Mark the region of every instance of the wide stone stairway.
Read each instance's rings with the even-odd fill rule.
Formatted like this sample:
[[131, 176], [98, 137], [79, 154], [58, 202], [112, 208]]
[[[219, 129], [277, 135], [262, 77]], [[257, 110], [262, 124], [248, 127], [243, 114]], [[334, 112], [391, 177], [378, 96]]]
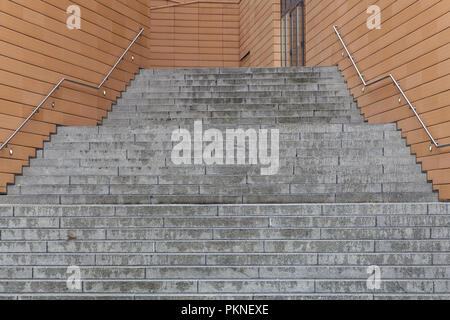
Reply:
[[[372, 125], [365, 123], [337, 67], [298, 68], [142, 70], [100, 127], [60, 127], [8, 191], [8, 195], [0, 196], [0, 297], [15, 299], [43, 298], [213, 299], [317, 299], [450, 298], [450, 220], [447, 204], [438, 202], [438, 197], [394, 124]], [[207, 151], [208, 142], [194, 139], [199, 128], [201, 138], [208, 131], [223, 133], [223, 163], [208, 164], [203, 154], [193, 150]], [[251, 144], [227, 146], [225, 139], [230, 130], [240, 130], [237, 138], [250, 132], [257, 134], [257, 156], [250, 156]], [[192, 139], [182, 164], [174, 160], [174, 152], [180, 144], [179, 135], [188, 132]], [[67, 285], [74, 267], [80, 271], [80, 288]], [[261, 159], [261, 141], [265, 134], [267, 138], [269, 164]], [[225, 158], [233, 152], [244, 154], [243, 163], [229, 163]], [[279, 143], [270, 134], [279, 131]], [[274, 166], [273, 174], [264, 173]], [[279, 148], [279, 157], [273, 157]]]

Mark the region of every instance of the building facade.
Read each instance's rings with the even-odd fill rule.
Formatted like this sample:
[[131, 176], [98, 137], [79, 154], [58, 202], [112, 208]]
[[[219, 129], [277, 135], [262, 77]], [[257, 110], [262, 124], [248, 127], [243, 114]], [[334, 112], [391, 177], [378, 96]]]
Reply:
[[325, 66], [338, 65], [366, 120], [372, 123], [396, 123], [414, 154], [443, 200], [450, 200], [450, 148], [436, 148], [409, 106], [390, 81], [382, 81], [366, 89], [332, 27], [337, 27], [364, 79], [369, 81], [392, 73], [438, 144], [443, 145], [450, 142], [450, 98], [449, 1], [388, 0], [370, 1], [350, 0], [292, 1], [268, 0], [137, 0], [133, 1], [117, 0], [56, 0], [36, 1], [17, 0], [0, 2], [0, 141], [6, 141], [63, 76], [97, 85], [140, 29], [146, 30], [126, 55], [101, 90], [81, 88], [74, 84], [64, 84], [9, 144], [0, 151], [0, 192], [5, 194], [7, 184], [13, 184], [15, 175], [19, 174], [58, 126], [94, 126], [101, 123], [114, 103], [140, 68], [255, 67]]

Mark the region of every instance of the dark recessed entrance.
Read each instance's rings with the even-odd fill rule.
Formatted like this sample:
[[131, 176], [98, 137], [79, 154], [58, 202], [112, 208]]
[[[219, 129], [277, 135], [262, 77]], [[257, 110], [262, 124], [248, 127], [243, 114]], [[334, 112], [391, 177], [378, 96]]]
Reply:
[[304, 18], [305, 14], [304, 7], [304, 0], [281, 0], [281, 58], [282, 66], [286, 67], [295, 66], [305, 66], [305, 39]]

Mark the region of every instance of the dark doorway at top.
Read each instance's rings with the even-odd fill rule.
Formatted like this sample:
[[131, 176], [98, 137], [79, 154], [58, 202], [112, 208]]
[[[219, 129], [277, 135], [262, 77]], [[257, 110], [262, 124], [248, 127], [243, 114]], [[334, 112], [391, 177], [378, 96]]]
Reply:
[[283, 67], [300, 66], [305, 66], [305, 43], [304, 20], [305, 11], [304, 10], [304, 0], [281, 0], [281, 64]]

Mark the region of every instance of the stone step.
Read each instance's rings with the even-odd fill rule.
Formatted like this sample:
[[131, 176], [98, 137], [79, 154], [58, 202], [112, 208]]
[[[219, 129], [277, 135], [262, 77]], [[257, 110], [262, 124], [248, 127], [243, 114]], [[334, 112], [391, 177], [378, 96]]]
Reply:
[[288, 74], [292, 73], [317, 72], [337, 72], [338, 70], [336, 66], [313, 66], [309, 67], [291, 67], [287, 68], [273, 67], [266, 67], [244, 68], [197, 68], [191, 69], [187, 68], [167, 69], [142, 69], [139, 75], [151, 75], [160, 76], [166, 74], [211, 74], [209, 73], [218, 74], [248, 74], [271, 73], [283, 73]]
[[181, 119], [204, 119], [217, 118], [221, 119], [226, 118], [233, 120], [239, 121], [239, 119], [255, 118], [265, 118], [287, 120], [284, 118], [305, 118], [316, 117], [320, 119], [324, 118], [324, 123], [327, 117], [339, 118], [350, 117], [360, 120], [360, 115], [355, 115], [353, 111], [347, 110], [323, 111], [284, 110], [286, 111], [274, 110], [242, 111], [153, 111], [149, 110], [143, 111], [126, 111], [118, 110], [110, 114], [107, 120], [124, 119], [132, 119], [139, 116], [142, 119], [154, 120]]
[[0, 212], [2, 217], [35, 217], [104, 216], [144, 216], [149, 215], [157, 217], [176, 216], [188, 217], [193, 216], [262, 216], [319, 216], [334, 215], [339, 216], [362, 215], [384, 216], [388, 214], [394, 217], [405, 215], [413, 216], [418, 215], [428, 215], [432, 217], [436, 215], [446, 215], [448, 211], [448, 204], [444, 203], [392, 203], [370, 204], [350, 204], [346, 203], [332, 204], [319, 204], [270, 205], [201, 205], [149, 205], [145, 206], [137, 205], [117, 206], [113, 205], [109, 206], [81, 205], [77, 206], [33, 205], [0, 205]]
[[[246, 130], [251, 129], [278, 129], [280, 134], [291, 133], [317, 133], [317, 135], [305, 135], [305, 137], [310, 139], [315, 136], [332, 137], [339, 137], [338, 134], [328, 136], [326, 134], [344, 132], [344, 133], [359, 132], [354, 137], [360, 134], [363, 136], [373, 136], [378, 131], [382, 132], [377, 137], [381, 139], [387, 139], [392, 135], [398, 138], [401, 133], [396, 131], [395, 126], [391, 125], [378, 125], [362, 126], [357, 123], [324, 123], [320, 121], [313, 123], [304, 122], [301, 126], [297, 123], [284, 123], [262, 124], [256, 123], [252, 124], [243, 122], [236, 128], [236, 124], [224, 118], [224, 123], [203, 123], [203, 130], [218, 128], [216, 129], [240, 129]], [[160, 133], [171, 133], [175, 130], [179, 129], [182, 124], [183, 129], [193, 132], [195, 119], [188, 119], [181, 121], [153, 121], [153, 124], [149, 125], [147, 120], [137, 120], [115, 120], [105, 121], [104, 126], [110, 127], [114, 127], [114, 129], [102, 127], [100, 137], [105, 136], [105, 132], [110, 132], [115, 129], [120, 133], [112, 136], [117, 139], [122, 139], [122, 133], [129, 132], [123, 138], [130, 140], [134, 138], [130, 135], [137, 131], [145, 131], [153, 134]], [[332, 117], [323, 117], [326, 121], [335, 122]], [[97, 135], [92, 136], [97, 140], [98, 140]], [[111, 137], [107, 142], [112, 141]], [[348, 120], [348, 116], [343, 118]], [[303, 121], [300, 117], [298, 121]]]
[[334, 95], [326, 96], [317, 96], [303, 97], [300, 101], [299, 97], [263, 97], [245, 98], [239, 97], [233, 98], [229, 97], [219, 98], [175, 98], [171, 97], [167, 98], [138, 98], [140, 97], [129, 98], [121, 100], [120, 103], [127, 105], [145, 106], [152, 105], [163, 105], [167, 104], [176, 105], [192, 105], [241, 104], [248, 104], [252, 105], [257, 104], [290, 104], [294, 105], [299, 103], [308, 104], [349, 104], [353, 102], [353, 99], [346, 94], [338, 96]]
[[13, 203], [24, 204], [60, 204], [69, 205], [92, 204], [119, 204], [124, 205], [139, 204], [143, 205], [150, 204], [213, 204], [217, 203], [230, 204], [251, 204], [260, 203], [264, 204], [299, 203], [315, 203], [319, 202], [328, 203], [365, 203], [402, 202], [406, 201], [413, 202], [434, 202], [438, 201], [436, 194], [432, 193], [403, 192], [395, 193], [355, 193], [320, 194], [275, 194], [271, 193], [265, 194], [239, 195], [201, 195], [197, 194], [181, 195], [86, 195], [82, 194], [74, 195], [41, 195], [37, 196], [31, 195], [13, 195], [5, 196], [0, 199], [0, 203], [7, 204]]
[[126, 91], [134, 94], [145, 93], [171, 92], [175, 94], [183, 93], [206, 92], [211, 92], [215, 93], [220, 92], [246, 92], [279, 91], [322, 91], [335, 90], [344, 91], [348, 90], [347, 86], [342, 82], [336, 81], [333, 83], [320, 83], [302, 83], [298, 84], [282, 83], [277, 84], [271, 83], [258, 84], [248, 83], [242, 83], [237, 85], [232, 83], [220, 84], [211, 81], [207, 84], [187, 84], [185, 83], [173, 84], [166, 82], [157, 83], [146, 80], [135, 80], [132, 87]]
[[280, 266], [317, 266], [317, 262], [322, 266], [362, 266], [366, 268], [370, 265], [405, 266], [431, 266], [433, 257], [436, 261], [435, 266], [444, 266], [449, 265], [443, 262], [450, 257], [449, 253], [419, 253], [382, 253], [378, 252], [360, 253], [347, 252], [335, 253], [248, 253], [195, 253], [189, 254], [171, 253], [77, 253], [1, 253], [0, 254], [0, 265], [5, 266], [11, 265], [24, 266], [66, 266], [70, 265], [87, 266], [120, 266], [124, 267], [135, 266], [204, 266], [206, 261], [207, 266], [259, 266], [263, 267]]
[[290, 183], [292, 184], [278, 182], [277, 184], [244, 184], [236, 183], [231, 185], [191, 184], [186, 185], [182, 184], [171, 185], [167, 184], [159, 185], [155, 184], [143, 185], [123, 185], [119, 184], [111, 185], [104, 185], [100, 184], [96, 185], [79, 185], [75, 184], [67, 185], [30, 184], [22, 185], [10, 186], [8, 190], [8, 195], [37, 195], [43, 193], [50, 195], [66, 194], [71, 195], [87, 195], [189, 195], [232, 195], [236, 196], [245, 195], [272, 194], [319, 194], [358, 193], [363, 192], [374, 193], [427, 192], [432, 192], [432, 186], [427, 184], [407, 183], [359, 183], [348, 180], [344, 183], [317, 183], [313, 184], [307, 183], [302, 179], [297, 179], [298, 183]]
[[43, 155], [49, 150], [67, 150], [86, 151], [90, 150], [94, 151], [119, 150], [135, 151], [136, 150], [172, 150], [173, 144], [171, 141], [171, 135], [167, 135], [166, 139], [159, 139], [162, 141], [154, 141], [158, 139], [151, 139], [155, 142], [81, 142], [83, 141], [77, 142], [49, 142], [45, 144], [44, 151]]
[[[355, 124], [349, 124], [343, 128], [342, 124], [324, 125], [317, 124], [313, 125], [304, 124], [300, 127], [295, 127], [284, 124], [280, 131], [280, 141], [286, 135], [287, 140], [316, 141], [318, 145], [324, 140], [352, 140], [347, 143], [363, 143], [359, 140], [383, 140], [395, 144], [402, 143], [405, 147], [406, 141], [401, 139], [401, 132], [397, 131], [392, 131], [393, 127], [369, 126], [364, 130], [357, 131], [358, 128], [352, 129], [348, 127]], [[52, 136], [51, 142], [45, 145], [50, 145], [53, 143], [65, 143], [80, 142], [103, 143], [128, 142], [133, 145], [137, 142], [166, 141], [170, 141], [172, 132], [180, 128], [179, 124], [166, 127], [162, 126], [163, 130], [158, 126], [141, 126], [124, 128], [108, 126], [110, 127], [100, 127], [100, 134], [94, 134], [84, 133], [84, 127], [79, 129], [78, 133], [71, 134], [65, 131]], [[223, 125], [211, 125], [203, 124], [203, 130], [214, 128], [227, 127]], [[260, 129], [259, 125], [247, 125], [239, 129]], [[186, 126], [182, 128], [193, 132], [193, 120]], [[397, 140], [392, 141], [393, 137]]]
[[[66, 165], [57, 165], [61, 160], [55, 159], [56, 163], [55, 167], [46, 166], [42, 167], [24, 167], [24, 175], [37, 176], [41, 176], [44, 174], [51, 174], [59, 176], [74, 175], [102, 175], [111, 176], [124, 175], [128, 176], [133, 175], [173, 175], [177, 174], [186, 175], [241, 175], [245, 173], [249, 175], [261, 175], [260, 170], [261, 166], [248, 164], [239, 166], [233, 165], [217, 165], [213, 166], [205, 165], [187, 165], [181, 166], [172, 164], [171, 159], [165, 163], [156, 163], [152, 166], [142, 166], [143, 162], [129, 160], [120, 167], [113, 166], [106, 167], [103, 159], [92, 160], [88, 163], [94, 164], [95, 163], [101, 165], [97, 167], [93, 166], [91, 168]], [[280, 163], [278, 174], [287, 176], [292, 175], [335, 173], [344, 175], [342, 177], [354, 175], [357, 176], [365, 173], [370, 174], [378, 173], [400, 179], [403, 174], [406, 178], [405, 171], [414, 170], [409, 173], [414, 177], [414, 173], [420, 174], [421, 173], [420, 166], [412, 160], [407, 163], [400, 164], [400, 162], [407, 162], [401, 158], [378, 157], [378, 159], [372, 159], [370, 168], [353, 161], [345, 160], [350, 163], [340, 162], [340, 157], [329, 157], [324, 159], [314, 158], [301, 158], [283, 159]], [[381, 160], [385, 160], [385, 163], [375, 163]], [[422, 174], [421, 178], [426, 177]]]
[[[295, 148], [300, 149], [321, 149], [326, 150], [341, 147], [350, 150], [367, 150], [382, 149], [389, 150], [390, 153], [397, 152], [402, 154], [409, 152], [409, 148], [405, 148], [405, 143], [401, 140], [393, 142], [381, 139], [353, 140], [334, 139], [320, 140], [306, 140], [308, 139], [288, 140], [284, 139], [284, 136], [281, 136], [279, 150]], [[174, 144], [169, 133], [162, 133], [159, 135], [148, 135], [148, 139], [155, 142], [93, 142], [81, 141], [81, 136], [79, 142], [46, 142], [44, 149], [47, 150], [112, 150], [147, 150], [151, 149], [156, 150], [172, 150]], [[138, 140], [142, 140], [141, 136]]]
[[79, 128], [78, 133], [71, 134], [65, 130], [60, 134], [53, 135], [51, 139], [51, 143], [54, 142], [61, 143], [80, 142], [84, 141], [93, 142], [97, 142], [101, 143], [106, 142], [135, 142], [135, 134], [129, 133], [129, 130], [120, 130], [124, 133], [113, 134], [115, 133], [109, 133], [95, 134], [84, 133], [84, 126], [83, 128]]
[[197, 75], [228, 75], [247, 76], [268, 74], [270, 75], [274, 74], [283, 75], [307, 75], [313, 73], [331, 73], [335, 76], [340, 75], [336, 67], [331, 67], [326, 66], [322, 67], [313, 67], [291, 68], [222, 68], [224, 69], [212, 68], [186, 69], [145, 69], [141, 71], [137, 77], [151, 76], [158, 79], [173, 75], [175, 76], [188, 75], [194, 76]]
[[138, 105], [128, 104], [127, 101], [120, 101], [117, 105], [113, 106], [113, 111], [126, 112], [198, 112], [196, 111], [205, 112], [242, 112], [257, 112], [280, 111], [280, 115], [282, 115], [284, 111], [298, 112], [323, 111], [347, 111], [351, 110], [354, 114], [353, 106], [352, 108], [349, 103], [345, 104], [341, 103], [337, 104], [330, 103], [326, 104], [313, 104], [303, 103], [281, 104], [269, 104], [265, 103], [255, 104], [212, 104], [198, 105], [166, 104]]
[[136, 76], [135, 80], [133, 80], [133, 84], [136, 82], [148, 84], [174, 85], [183, 86], [193, 86], [197, 85], [206, 86], [235, 84], [245, 84], [250, 82], [256, 85], [286, 84], [289, 81], [296, 80], [304, 80], [303, 83], [319, 83], [329, 81], [335, 83], [342, 83], [342, 77], [335, 75], [331, 77], [317, 76], [305, 77], [299, 73], [296, 79], [291, 76], [287, 78], [270, 79], [263, 78], [259, 79], [248, 77], [241, 79], [238, 76], [236, 79], [230, 78], [232, 79], [203, 80], [193, 80], [181, 79], [185, 76], [174, 76], [180, 78], [179, 80], [167, 78], [147, 75], [145, 77], [140, 74]]
[[151, 91], [160, 89], [162, 91], [166, 88], [179, 92], [185, 88], [184, 90], [189, 91], [198, 89], [195, 87], [203, 87], [208, 89], [203, 91], [215, 90], [218, 86], [225, 90], [232, 87], [247, 88], [250, 86], [259, 87], [287, 86], [293, 89], [296, 88], [307, 88], [311, 86], [327, 86], [342, 85], [343, 83], [341, 78], [328, 78], [320, 77], [300, 78], [258, 79], [227, 79], [205, 80], [181, 80], [159, 79], [145, 79], [137, 78], [132, 83], [131, 88], [139, 88], [140, 90]]
[[366, 254], [377, 253], [382, 256], [388, 253], [396, 254], [397, 252], [424, 253], [448, 253], [450, 247], [448, 241], [439, 239], [413, 240], [409, 239], [405, 240], [334, 240], [243, 240], [230, 240], [198, 240], [192, 241], [188, 240], [158, 241], [132, 240], [94, 240], [16, 241], [5, 241], [1, 243], [0, 248], [2, 252], [27, 253], [46, 253], [63, 254], [75, 252], [79, 253], [112, 254], [124, 253], [131, 254], [151, 253], [176, 254], [184, 253], [205, 255], [218, 254], [232, 253], [236, 254], [275, 253], [279, 255], [285, 253], [313, 253], [317, 256], [317, 252], [340, 255], [344, 253]]
[[[113, 152], [107, 160], [102, 159], [100, 152], [98, 158], [83, 157], [82, 155], [74, 155], [72, 160], [58, 160], [58, 156], [69, 151], [63, 150], [57, 150], [53, 158], [49, 157], [45, 159], [33, 160], [33, 166], [24, 168], [24, 174], [41, 175], [38, 170], [42, 170], [49, 174], [55, 174], [61, 170], [68, 169], [67, 173], [62, 175], [82, 175], [79, 169], [86, 169], [98, 170], [99, 175], [121, 175], [136, 169], [141, 169], [135, 173], [148, 175], [178, 174], [186, 171], [188, 175], [209, 174], [236, 174], [261, 175], [260, 168], [265, 168], [271, 165], [251, 164], [247, 154], [244, 165], [208, 165], [200, 159], [192, 158], [190, 165], [181, 165], [173, 163], [171, 155], [164, 151], [157, 155], [154, 151], [138, 151], [128, 159], [124, 158], [116, 158]], [[379, 174], [384, 174], [383, 168], [380, 173], [378, 169], [387, 164], [402, 166], [402, 171], [392, 171], [391, 167], [387, 167], [386, 176], [391, 175], [395, 178], [400, 178], [407, 167], [416, 168], [416, 171], [411, 172], [412, 175], [421, 173], [414, 159], [406, 158], [402, 156], [373, 156], [372, 158], [361, 156], [356, 159], [351, 156], [329, 156], [322, 158], [304, 154], [292, 155], [287, 154], [280, 157], [275, 174], [284, 175], [292, 175], [309, 173], [314, 174], [321, 173], [338, 173], [344, 175], [352, 176], [352, 172], [347, 167], [354, 167], [356, 176], [365, 173], [375, 173], [358, 161], [364, 161], [365, 165], [376, 166]], [[151, 153], [151, 158], [147, 158], [143, 155]], [[92, 175], [90, 171], [86, 170], [85, 175]], [[198, 159], [202, 164], [194, 164]], [[421, 178], [426, 177], [421, 174]], [[48, 153], [53, 152], [49, 149]]]
[[274, 91], [269, 90], [263, 91], [242, 91], [220, 92], [210, 92], [212, 91], [202, 92], [198, 91], [194, 92], [178, 92], [176, 93], [163, 91], [161, 92], [130, 92], [128, 91], [122, 94], [122, 98], [126, 101], [129, 99], [135, 99], [140, 98], [149, 100], [158, 99], [174, 99], [177, 101], [184, 99], [185, 101], [192, 100], [194, 101], [198, 99], [233, 99], [246, 98], [244, 99], [272, 98], [270, 99], [285, 97], [297, 97], [303, 101], [314, 99], [318, 97], [322, 98], [335, 97], [342, 97], [348, 95], [347, 89], [333, 91], [329, 90], [319, 91], [315, 90], [307, 91], [282, 91], [278, 90]]
[[[294, 167], [289, 173], [286, 169], [284, 175], [280, 174], [272, 176], [260, 176], [255, 168], [250, 167], [242, 168], [236, 168], [232, 166], [224, 167], [210, 168], [205, 166], [204, 168], [197, 167], [195, 172], [185, 172], [185, 175], [171, 175], [168, 167], [166, 171], [169, 175], [164, 175], [165, 172], [157, 173], [153, 176], [149, 175], [137, 176], [89, 175], [53, 175], [55, 176], [38, 175], [30, 177], [24, 176], [16, 178], [16, 186], [32, 185], [39, 181], [39, 185], [66, 185], [70, 184], [79, 185], [87, 184], [124, 185], [174, 184], [209, 184], [220, 185], [236, 183], [258, 184], [303, 183], [334, 183], [338, 181], [365, 181], [365, 183], [392, 183], [413, 182], [418, 183], [426, 180], [426, 176], [419, 171], [420, 167], [412, 166], [405, 166], [404, 172], [408, 172], [409, 176], [397, 171], [389, 173], [381, 166], [372, 166], [371, 168], [359, 167], [334, 167], [314, 168]], [[363, 173], [372, 176], [369, 178], [359, 178]], [[173, 169], [174, 173], [181, 171]], [[355, 176], [348, 176], [351, 174]]]
[[[349, 177], [344, 177], [334, 174], [319, 173], [317, 174], [286, 176], [275, 176], [270, 178], [258, 176], [206, 176], [202, 175], [178, 176], [117, 177], [107, 176], [57, 176], [49, 178], [45, 176], [38, 176], [34, 179], [18, 179], [15, 186], [8, 186], [8, 195], [29, 194], [39, 194], [43, 192], [50, 194], [130, 194], [156, 194], [160, 192], [191, 192], [203, 194], [211, 193], [218, 194], [255, 194], [272, 191], [276, 193], [289, 193], [294, 194], [319, 193], [360, 192], [429, 192], [432, 188], [431, 184], [423, 183], [424, 176], [414, 175], [408, 178], [398, 180], [387, 175], [375, 175], [369, 178]], [[38, 184], [35, 182], [40, 179]]]
[[[80, 165], [73, 161], [75, 159], [94, 160], [98, 159], [105, 160], [132, 160], [136, 159], [140, 160], [157, 159], [161, 157], [165, 157], [170, 158], [172, 149], [179, 142], [161, 141], [163, 142], [129, 144], [121, 142], [105, 143], [71, 143], [67, 145], [60, 143], [56, 143], [49, 145], [42, 154], [43, 159], [32, 159], [34, 165], [45, 166], [45, 160], [52, 159], [60, 161], [71, 161], [70, 165]], [[341, 146], [343, 141], [336, 140], [336, 144], [328, 146], [321, 145], [317, 145], [313, 142], [297, 141], [281, 141], [278, 149], [281, 152], [280, 159], [289, 158], [322, 157], [345, 156], [352, 155], [356, 157], [364, 157], [369, 153], [378, 156], [393, 157], [410, 155], [408, 148], [400, 148], [388, 146], [371, 148], [349, 148]], [[243, 149], [248, 153], [250, 148], [248, 143], [242, 148], [236, 145], [232, 146], [234, 150]], [[269, 154], [273, 150], [268, 147]], [[202, 145], [206, 148], [206, 142]]]
[[267, 79], [300, 79], [323, 78], [327, 78], [342, 79], [342, 76], [338, 73], [334, 71], [326, 71], [298, 72], [285, 73], [273, 71], [269, 72], [251, 74], [253, 73], [206, 73], [196, 74], [186, 73], [158, 74], [157, 77], [153, 74], [142, 73], [136, 78], [140, 80], [150, 80], [154, 79], [163, 80], [198, 80], [202, 81], [207, 80], [217, 80], [224, 79], [228, 80]]
[[[151, 267], [147, 268], [125, 267], [92, 267], [84, 268], [83, 279], [100, 279], [117, 274], [119, 278], [125, 278], [136, 279], [143, 278], [156, 280], [167, 279], [238, 279], [253, 279], [257, 278], [264, 279], [294, 279], [298, 278], [323, 280], [326, 279], [347, 279], [351, 277], [359, 279], [365, 279], [368, 269], [360, 266], [352, 267], [312, 266], [286, 267], [253, 267], [249, 266], [243, 267], [192, 267], [188, 268], [176, 266], [178, 267]], [[409, 267], [394, 266], [392, 267], [384, 267], [385, 275], [385, 279], [404, 279], [419, 280], [414, 275], [418, 274], [420, 278], [425, 280], [431, 278], [442, 279], [448, 276], [448, 272], [442, 267], [437, 266]], [[67, 270], [63, 268], [53, 267], [48, 269], [40, 268], [35, 268], [36, 275], [33, 278], [40, 279], [47, 279], [54, 277], [57, 279], [65, 279]]]
[[400, 141], [404, 142], [404, 146], [406, 143], [401, 138], [401, 132], [395, 130], [391, 127], [384, 127], [385, 130], [373, 130], [382, 128], [378, 126], [371, 126], [366, 128], [367, 130], [358, 132], [354, 131], [349, 132], [345, 131], [334, 130], [333, 131], [329, 130], [307, 132], [299, 132], [300, 140], [312, 140], [317, 141], [338, 139], [341, 140], [351, 140], [357, 142], [361, 140], [367, 140], [371, 139], [382, 140], [390, 141], [394, 139], [394, 143], [398, 143]]
[[[233, 279], [262, 279], [259, 281], [278, 279], [290, 280], [295, 279], [312, 279], [316, 280], [335, 279], [345, 280], [349, 278], [365, 279], [367, 268], [359, 266], [352, 267], [332, 266], [307, 266], [285, 267], [257, 267], [249, 266], [223, 267], [217, 266], [177, 267], [108, 267], [99, 266], [95, 267], [84, 267], [82, 277], [86, 280], [94, 280], [107, 279], [113, 277], [132, 280], [145, 279], [155, 280], [210, 279], [220, 280]], [[387, 266], [383, 268], [386, 280], [405, 279], [415, 280], [422, 279], [445, 279], [448, 275], [448, 270], [439, 266]], [[55, 267], [44, 268], [40, 267], [30, 268], [16, 267], [0, 267], [0, 274], [13, 273], [12, 279], [61, 280], [66, 279], [67, 268]]]
[[175, 125], [186, 126], [192, 125], [196, 121], [202, 121], [204, 125], [217, 126], [233, 126], [233, 127], [245, 125], [272, 125], [288, 123], [289, 124], [312, 124], [310, 123], [325, 124], [329, 123], [336, 124], [348, 124], [353, 121], [359, 123], [359, 119], [348, 116], [313, 116], [291, 117], [232, 117], [228, 116], [224, 117], [204, 117], [194, 113], [191, 117], [173, 115], [157, 116], [151, 114], [147, 116], [144, 114], [139, 118], [129, 114], [121, 114], [103, 121], [103, 126], [109, 126], [118, 127], [129, 126], [133, 127], [158, 125], [177, 126]]
[[[367, 280], [338, 280], [334, 279], [318, 280], [288, 280], [284, 279], [274, 280], [207, 280], [150, 280], [141, 279], [137, 280], [83, 280], [82, 285], [82, 294], [116, 294], [126, 287], [128, 294], [137, 294], [146, 295], [157, 294], [161, 295], [174, 294], [183, 294], [188, 295], [192, 298], [199, 294], [215, 294], [235, 292], [236, 295], [249, 294], [255, 294], [255, 298], [262, 295], [291, 294], [297, 295], [306, 293], [329, 295], [340, 293], [347, 294], [351, 291], [354, 295], [361, 294], [373, 294], [373, 290], [367, 289]], [[401, 294], [407, 291], [416, 295], [427, 294], [445, 293], [449, 282], [442, 280], [385, 280], [378, 292], [388, 294]], [[34, 293], [31, 288], [37, 287], [41, 288], [40, 292], [50, 292], [66, 294], [71, 293], [67, 288], [66, 280], [14, 280], [12, 281], [0, 281], [0, 284], [6, 293], [18, 295]]]
[[[222, 237], [229, 232], [236, 232], [242, 236], [256, 234], [263, 232], [274, 232], [280, 237], [282, 231], [289, 231], [285, 235], [289, 237], [294, 237], [296, 232], [319, 235], [314, 228], [326, 228], [330, 233], [333, 228], [336, 232], [342, 232], [341, 228], [346, 228], [345, 232], [352, 230], [374, 230], [411, 228], [418, 230], [428, 230], [428, 239], [433, 238], [438, 239], [442, 237], [445, 225], [450, 221], [448, 215], [437, 214], [429, 215], [422, 212], [411, 214], [398, 213], [394, 215], [349, 214], [337, 214], [332, 212], [325, 214], [313, 214], [306, 212], [296, 215], [286, 209], [286, 213], [280, 213], [272, 215], [268, 213], [255, 213], [251, 210], [247, 213], [217, 215], [217, 213], [204, 211], [200, 214], [193, 216], [184, 216], [175, 210], [161, 212], [149, 206], [144, 206], [118, 209], [122, 216], [117, 216], [117, 208], [104, 209], [104, 216], [89, 216], [78, 211], [82, 206], [71, 208], [64, 208], [65, 215], [61, 217], [50, 217], [38, 215], [26, 206], [20, 211], [23, 215], [32, 212], [34, 216], [0, 217], [0, 228], [14, 231], [43, 229], [49, 231], [83, 231], [97, 229], [102, 232], [102, 238], [107, 237], [110, 232], [125, 229], [129, 231], [152, 231], [156, 234], [169, 235], [178, 228], [184, 236], [194, 237], [199, 228], [205, 229], [200, 236], [203, 240], [213, 239], [218, 233]], [[57, 209], [53, 207], [49, 207], [40, 209], [43, 215]], [[160, 240], [178, 240], [178, 232], [174, 238], [165, 236]], [[238, 229], [242, 226], [250, 230]], [[193, 231], [190, 236], [187, 231]], [[340, 233], [345, 239], [345, 233]], [[125, 216], [125, 212], [130, 213]]]
[[118, 176], [119, 170], [120, 169], [112, 167], [110, 168], [93, 168], [64, 166], [64, 167], [51, 168], [49, 167], [23, 167], [23, 176], [34, 176], [51, 175], [55, 176], [78, 175], [97, 175]]

